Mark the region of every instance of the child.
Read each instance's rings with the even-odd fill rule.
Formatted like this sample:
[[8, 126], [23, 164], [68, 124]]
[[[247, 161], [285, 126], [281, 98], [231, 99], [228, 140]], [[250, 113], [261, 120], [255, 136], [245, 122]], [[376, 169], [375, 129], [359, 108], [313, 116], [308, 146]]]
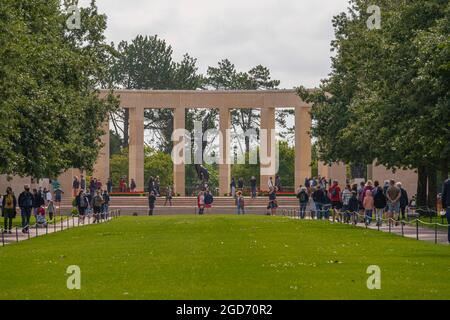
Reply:
[[367, 189], [364, 197], [363, 204], [365, 212], [365, 219], [366, 225], [370, 225], [372, 220], [372, 216], [374, 207], [374, 199], [372, 195], [372, 191]]
[[55, 206], [53, 201], [50, 201], [47, 208], [47, 212], [49, 216], [50, 221], [54, 219], [53, 218], [55, 213]]
[[241, 191], [238, 191], [236, 201], [237, 210], [237, 214], [240, 215], [242, 209], [242, 214], [245, 214], [245, 208], [244, 198]]
[[41, 206], [42, 207], [39, 207], [36, 218], [36, 222], [38, 227], [45, 227], [46, 225], [45, 213], [46, 214], [45, 208], [43, 203]]

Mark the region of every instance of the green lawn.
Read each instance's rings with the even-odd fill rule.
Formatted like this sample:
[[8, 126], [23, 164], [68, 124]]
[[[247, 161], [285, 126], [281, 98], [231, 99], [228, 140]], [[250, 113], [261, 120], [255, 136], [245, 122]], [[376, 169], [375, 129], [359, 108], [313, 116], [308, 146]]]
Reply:
[[[200, 216], [122, 217], [108, 223], [77, 228], [0, 248], [0, 299], [34, 298], [43, 299], [352, 299], [450, 299], [450, 246], [437, 245], [370, 230], [322, 221], [299, 221], [281, 217], [253, 216], [213, 216]], [[81, 269], [81, 291], [66, 289], [66, 267], [77, 264]], [[370, 265], [378, 265], [381, 269], [381, 290], [368, 290], [366, 269]]]

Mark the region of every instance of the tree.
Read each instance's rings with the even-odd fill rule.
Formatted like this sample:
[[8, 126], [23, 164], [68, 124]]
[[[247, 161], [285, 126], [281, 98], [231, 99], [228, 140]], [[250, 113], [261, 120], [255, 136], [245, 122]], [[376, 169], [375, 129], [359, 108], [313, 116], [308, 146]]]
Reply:
[[107, 118], [108, 113], [116, 107], [117, 102], [110, 96], [104, 101], [99, 99], [97, 90], [105, 74], [106, 62], [111, 53], [110, 47], [106, 44], [103, 33], [106, 27], [106, 16], [98, 14], [94, 0], [87, 8], [81, 8], [82, 25], [80, 30], [68, 30], [65, 23], [69, 15], [61, 10], [59, 1], [53, 0], [47, 1], [23, 0], [21, 1], [4, 1], [0, 9], [0, 109], [2, 128], [0, 132], [0, 172], [37, 178], [54, 177], [70, 167], [88, 169], [93, 166], [101, 146], [102, 124]]
[[[322, 160], [329, 162], [337, 161], [370, 163], [376, 159], [378, 163], [394, 170], [398, 168], [417, 169], [419, 174], [418, 206], [426, 205], [426, 180], [433, 186], [438, 165], [449, 160], [448, 142], [450, 138], [449, 131], [450, 107], [448, 88], [448, 22], [449, 2], [436, 0], [432, 1], [418, 0], [403, 2], [381, 1], [383, 22], [381, 30], [369, 30], [366, 26], [368, 1], [352, 0], [348, 15], [342, 14], [333, 19], [337, 39], [331, 45], [336, 54], [332, 61], [332, 73], [316, 92], [308, 92], [303, 88], [299, 88], [299, 94], [308, 101], [313, 102], [312, 114], [315, 124], [312, 134], [318, 138], [319, 153]], [[434, 192], [430, 192], [428, 204], [435, 208], [436, 198]]]
[[[174, 62], [172, 57], [173, 51], [171, 46], [157, 36], [145, 36], [139, 35], [130, 42], [123, 41], [118, 44], [117, 51], [117, 57], [112, 64], [110, 70], [110, 76], [116, 88], [129, 89], [156, 90], [194, 90], [201, 87], [203, 81], [202, 76], [198, 74], [197, 60], [185, 53], [181, 62]], [[167, 152], [171, 151], [171, 137], [173, 125], [173, 112], [169, 109], [159, 110], [145, 109], [145, 128], [153, 131], [160, 142], [159, 147]], [[129, 117], [127, 109], [122, 109], [112, 117], [115, 124], [115, 130], [123, 136], [123, 146], [128, 146], [128, 121]]]

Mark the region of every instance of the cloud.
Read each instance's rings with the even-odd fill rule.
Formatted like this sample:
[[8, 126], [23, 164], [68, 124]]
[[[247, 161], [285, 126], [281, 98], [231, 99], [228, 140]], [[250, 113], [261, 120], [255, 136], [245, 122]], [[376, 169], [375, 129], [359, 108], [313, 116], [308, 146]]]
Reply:
[[[122, 40], [130, 40], [139, 34], [150, 35], [156, 34], [172, 45], [177, 61], [186, 52], [197, 58], [201, 73], [205, 72], [208, 66], [216, 65], [220, 59], [229, 58], [239, 70], [246, 71], [258, 64], [262, 64], [270, 68], [274, 78], [281, 80], [281, 87], [290, 88], [301, 84], [310, 87], [317, 86], [322, 78], [326, 77], [330, 69], [330, 42], [334, 36], [331, 20], [334, 15], [346, 10], [347, 0], [232, 0], [128, 0], [97, 0], [99, 11], [108, 15], [108, 29], [106, 33], [108, 40], [117, 43]], [[87, 5], [88, 0], [81, 0], [80, 5]]]

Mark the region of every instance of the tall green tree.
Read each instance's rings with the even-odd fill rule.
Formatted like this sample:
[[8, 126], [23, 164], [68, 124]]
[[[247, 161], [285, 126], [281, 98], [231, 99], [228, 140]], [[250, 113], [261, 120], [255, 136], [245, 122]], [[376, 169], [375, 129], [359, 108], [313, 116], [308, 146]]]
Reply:
[[[0, 114], [3, 118], [0, 133], [0, 173], [24, 175], [37, 178], [54, 177], [66, 169], [73, 167], [83, 169], [90, 169], [96, 160], [101, 144], [99, 137], [102, 135], [101, 125], [107, 118], [109, 111], [115, 109], [116, 103], [111, 96], [105, 101], [99, 99], [97, 89], [101, 83], [106, 71], [106, 61], [112, 52], [103, 35], [106, 25], [106, 16], [98, 14], [94, 0], [87, 8], [81, 8], [81, 28], [77, 30], [68, 30], [66, 24], [69, 14], [60, 8], [60, 1], [54, 0], [47, 1], [25, 0], [15, 1], [5, 0], [0, 7]], [[65, 7], [71, 3], [65, 1]]]
[[418, 205], [426, 205], [427, 181], [432, 186], [428, 193], [428, 205], [436, 207], [435, 184], [437, 167], [449, 160], [449, 136], [450, 106], [448, 88], [448, 65], [449, 61], [448, 46], [448, 22], [449, 2], [440, 0], [380, 1], [382, 24], [380, 30], [370, 30], [367, 25], [369, 1], [353, 0], [350, 4], [349, 13], [336, 16], [333, 21], [336, 37], [331, 46], [336, 54], [332, 61], [332, 72], [329, 78], [323, 81], [320, 89], [310, 93], [303, 88], [299, 89], [300, 96], [314, 103], [312, 114], [315, 121], [313, 135], [317, 137], [320, 157], [327, 162], [337, 161], [370, 163], [376, 159], [378, 163], [393, 169], [402, 168], [419, 170]]

